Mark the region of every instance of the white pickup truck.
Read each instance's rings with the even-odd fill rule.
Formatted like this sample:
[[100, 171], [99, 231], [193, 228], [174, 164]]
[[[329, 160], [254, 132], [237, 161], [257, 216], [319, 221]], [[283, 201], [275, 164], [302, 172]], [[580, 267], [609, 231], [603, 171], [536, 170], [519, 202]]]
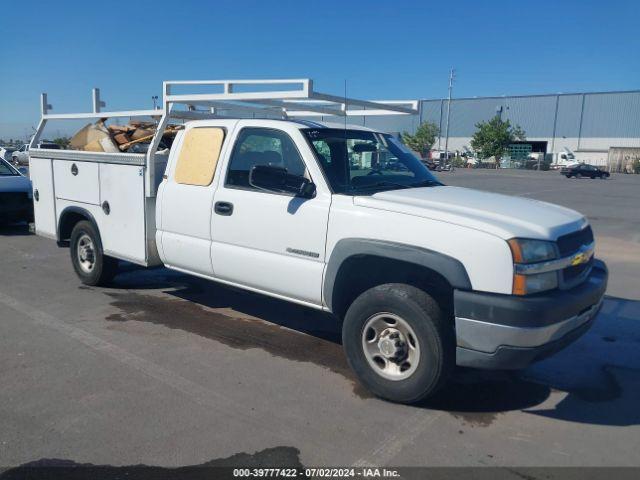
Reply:
[[[89, 114], [52, 114], [43, 94], [43, 116], [34, 143], [48, 120], [124, 116], [157, 117], [159, 133], [174, 118], [211, 117], [187, 122], [168, 152], [158, 150], [158, 132], [146, 154], [31, 149], [30, 161], [34, 192], [36, 232], [70, 246], [72, 264], [81, 281], [90, 285], [106, 284], [117, 273], [118, 259], [149, 266], [158, 265], [333, 313], [342, 321], [344, 347], [349, 363], [362, 383], [378, 397], [411, 404], [428, 396], [445, 383], [455, 365], [489, 369], [519, 369], [566, 346], [590, 327], [601, 305], [608, 278], [606, 265], [594, 259], [593, 232], [584, 216], [566, 208], [532, 200], [442, 185], [396, 138], [371, 128], [305, 120], [315, 115], [416, 115], [416, 102], [371, 102], [345, 99], [315, 92], [309, 80], [286, 80], [279, 83], [301, 83], [296, 90], [265, 90], [277, 81], [165, 82], [162, 111], [101, 112], [97, 101]], [[284, 119], [225, 118], [244, 102], [269, 114], [277, 111]], [[223, 93], [173, 94], [172, 87], [196, 84], [223, 87]], [[261, 88], [247, 89], [248, 84], [259, 84]]]

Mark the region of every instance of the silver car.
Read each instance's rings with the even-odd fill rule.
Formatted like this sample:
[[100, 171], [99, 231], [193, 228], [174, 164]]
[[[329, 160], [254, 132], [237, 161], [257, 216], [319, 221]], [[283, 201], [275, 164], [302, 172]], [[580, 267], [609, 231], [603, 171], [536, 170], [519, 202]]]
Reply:
[[[29, 165], [29, 144], [23, 144], [20, 148], [12, 153], [12, 163], [17, 166], [22, 165]], [[52, 149], [61, 149], [60, 145], [52, 142], [47, 141], [43, 141], [38, 144], [37, 148]]]

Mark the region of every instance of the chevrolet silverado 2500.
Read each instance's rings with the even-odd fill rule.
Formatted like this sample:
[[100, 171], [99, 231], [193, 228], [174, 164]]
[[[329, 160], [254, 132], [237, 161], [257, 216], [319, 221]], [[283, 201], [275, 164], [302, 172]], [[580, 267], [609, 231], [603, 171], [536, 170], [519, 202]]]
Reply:
[[[83, 283], [105, 285], [117, 272], [118, 258], [147, 266], [158, 265], [333, 313], [342, 321], [342, 342], [349, 362], [361, 382], [377, 396], [409, 404], [430, 396], [445, 383], [455, 365], [488, 369], [520, 369], [570, 343], [590, 327], [602, 303], [608, 276], [605, 265], [594, 258], [594, 237], [586, 217], [572, 210], [543, 202], [443, 185], [398, 139], [377, 129], [312, 121], [313, 116], [417, 115], [416, 102], [375, 102], [347, 99], [314, 92], [311, 80], [279, 80], [282, 84], [300, 84], [299, 89], [268, 90], [279, 81], [164, 82], [163, 109], [148, 111], [102, 112], [94, 95], [94, 112], [53, 115], [43, 94], [43, 116], [32, 146], [48, 120], [71, 118], [150, 117], [157, 121], [157, 132], [146, 153], [103, 153], [30, 148], [30, 161], [34, 192], [36, 232], [70, 247], [72, 265]], [[177, 118], [189, 120], [175, 138], [169, 152], [157, 149], [166, 125]], [[223, 93], [173, 94], [172, 87], [197, 84], [222, 87]], [[258, 105], [265, 117], [276, 113], [283, 118], [232, 118], [233, 109], [247, 110]]]

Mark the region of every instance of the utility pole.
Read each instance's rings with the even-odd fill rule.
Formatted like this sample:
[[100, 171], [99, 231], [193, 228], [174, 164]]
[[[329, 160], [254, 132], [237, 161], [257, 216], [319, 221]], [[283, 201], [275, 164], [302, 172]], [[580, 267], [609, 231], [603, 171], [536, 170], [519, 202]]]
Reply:
[[452, 67], [450, 70], [448, 92], [447, 113], [446, 122], [446, 126], [445, 149], [445, 162], [449, 162], [448, 149], [449, 132], [450, 116], [450, 107], [451, 101], [453, 80], [455, 76], [455, 71]]

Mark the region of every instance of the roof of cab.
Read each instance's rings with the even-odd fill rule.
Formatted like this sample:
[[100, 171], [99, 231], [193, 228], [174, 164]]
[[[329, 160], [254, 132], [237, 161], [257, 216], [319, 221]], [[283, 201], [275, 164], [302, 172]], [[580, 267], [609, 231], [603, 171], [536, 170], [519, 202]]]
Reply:
[[293, 118], [285, 119], [263, 118], [219, 118], [215, 118], [190, 121], [186, 123], [193, 126], [199, 126], [208, 125], [214, 122], [222, 120], [231, 121], [238, 121], [249, 122], [254, 121], [267, 122], [282, 123], [294, 126], [300, 129], [314, 128], [315, 129], [344, 129], [374, 132], [378, 132], [379, 131], [359, 125], [339, 123], [337, 122], [322, 122]]
[[376, 130], [363, 126], [359, 125], [339, 123], [337, 122], [320, 122], [308, 120], [296, 119], [284, 120], [291, 122], [300, 124], [307, 128], [315, 128], [320, 129], [324, 128], [331, 129], [343, 129], [358, 130], [376, 132]]

